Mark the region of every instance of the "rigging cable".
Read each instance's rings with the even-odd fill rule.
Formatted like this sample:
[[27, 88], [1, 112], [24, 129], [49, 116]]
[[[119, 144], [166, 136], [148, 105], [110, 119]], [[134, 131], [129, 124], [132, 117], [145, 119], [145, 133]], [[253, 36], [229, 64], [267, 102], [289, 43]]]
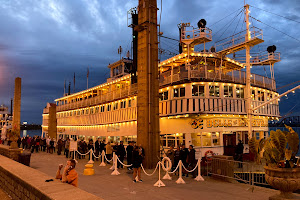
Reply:
[[257, 7], [250, 5], [251, 7], [264, 11], [272, 14], [286, 19], [293, 21], [297, 23], [300, 23], [300, 22], [289, 18], [283, 16], [278, 14], [274, 13], [271, 12]]
[[230, 14], [225, 17], [214, 23], [209, 27], [211, 27], [223, 20], [233, 14], [237, 12], [238, 11], [239, 11], [245, 7], [242, 7], [234, 11]]
[[278, 31], [279, 32], [280, 32], [285, 35], [299, 42], [300, 42], [300, 40], [283, 32], [265, 23], [251, 16], [248, 17], [252, 18], [257, 21], [267, 26], [268, 26], [273, 29]]

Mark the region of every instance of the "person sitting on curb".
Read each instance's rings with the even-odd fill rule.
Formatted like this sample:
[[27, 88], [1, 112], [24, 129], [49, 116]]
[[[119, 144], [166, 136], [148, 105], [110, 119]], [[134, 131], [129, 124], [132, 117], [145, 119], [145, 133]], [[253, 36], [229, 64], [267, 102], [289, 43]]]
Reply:
[[56, 174], [56, 179], [58, 179], [62, 180], [63, 183], [67, 183], [72, 185], [76, 187], [78, 187], [78, 175], [75, 169], [76, 164], [75, 160], [71, 159], [72, 160], [68, 160], [62, 174], [61, 175], [61, 170], [63, 166], [61, 163], [59, 166], [59, 168]]

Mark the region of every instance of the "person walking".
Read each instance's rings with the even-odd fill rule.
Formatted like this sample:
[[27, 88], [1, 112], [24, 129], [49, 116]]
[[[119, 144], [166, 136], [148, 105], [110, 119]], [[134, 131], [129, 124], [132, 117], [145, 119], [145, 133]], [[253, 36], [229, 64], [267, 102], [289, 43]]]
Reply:
[[141, 166], [143, 159], [143, 153], [142, 148], [141, 148], [137, 146], [135, 146], [133, 152], [133, 157], [132, 161], [133, 159], [132, 165], [133, 163], [133, 182], [136, 183], [137, 181], [136, 182], [136, 177], [138, 178], [138, 182], [143, 182], [141, 178]]
[[[130, 165], [132, 164], [132, 159], [133, 147], [133, 143], [134, 142], [130, 141], [128, 146], [126, 147], [127, 157], [127, 165]], [[129, 166], [128, 169], [128, 170], [132, 170], [132, 166]]]

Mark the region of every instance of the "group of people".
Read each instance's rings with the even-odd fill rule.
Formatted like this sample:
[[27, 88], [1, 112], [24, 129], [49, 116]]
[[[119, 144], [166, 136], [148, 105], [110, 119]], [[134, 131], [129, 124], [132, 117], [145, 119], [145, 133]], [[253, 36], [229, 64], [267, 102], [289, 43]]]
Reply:
[[[169, 150], [168, 150], [166, 154], [170, 159], [172, 163], [172, 168], [170, 169], [174, 170], [177, 166], [180, 160], [181, 160], [183, 164], [186, 169], [191, 170], [196, 166], [197, 162], [196, 158], [195, 157], [195, 150], [193, 147], [193, 145], [190, 145], [187, 149], [183, 143], [180, 147], [179, 144], [176, 149], [177, 150], [174, 150], [174, 146], [171, 146]], [[188, 176], [188, 172], [185, 170], [183, 170], [184, 176], [185, 174], [187, 178]], [[192, 175], [195, 179], [196, 175], [196, 173], [195, 169], [192, 173]]]
[[[19, 137], [17, 141], [18, 147], [23, 149], [26, 150], [26, 149], [31, 151], [32, 154], [35, 150], [35, 152], [44, 151], [48, 151], [46, 152], [51, 153], [55, 152], [55, 146], [57, 142], [56, 142], [55, 138], [52, 138], [52, 140], [49, 136], [48, 138], [37, 136], [32, 137], [28, 136], [25, 137]], [[10, 145], [10, 140], [8, 140], [8, 145]]]
[[[79, 159], [85, 159], [85, 155], [91, 148], [95, 154], [97, 161], [100, 154], [104, 151], [107, 159], [111, 160], [114, 151], [118, 158], [117, 167], [119, 168], [123, 168], [124, 159], [127, 158], [127, 165], [130, 165], [127, 170], [133, 170], [133, 182], [142, 182], [141, 175], [141, 165], [145, 156], [145, 152], [142, 146], [138, 145], [134, 142], [129, 142], [126, 149], [122, 141], [113, 143], [109, 142], [105, 143], [105, 141], [98, 138], [94, 143], [93, 139], [88, 139], [88, 142], [83, 139], [77, 140], [77, 151], [80, 153], [76, 153], [75, 157]], [[57, 152], [58, 155], [62, 155], [62, 151], [67, 158], [74, 158], [73, 150], [70, 151], [70, 144], [72, 139], [68, 138], [64, 139], [60, 138], [57, 139], [48, 137], [49, 138], [42, 138], [39, 136], [29, 137], [31, 136], [27, 136], [22, 138], [20, 137], [17, 142], [19, 147], [25, 149], [29, 149], [32, 153], [42, 151], [49, 153]], [[180, 147], [179, 144], [175, 150], [172, 145], [166, 154], [170, 159], [172, 163], [172, 170], [174, 170], [178, 164], [181, 159], [183, 164], [188, 170], [195, 168], [197, 161], [195, 158], [195, 150], [191, 144], [187, 149], [183, 143]], [[61, 164], [57, 173], [57, 177], [68, 183], [67, 176], [71, 170], [75, 168], [76, 162], [75, 165], [73, 160], [69, 160], [63, 172], [66, 176], [59, 174], [62, 168]], [[74, 175], [74, 173], [71, 173], [73, 178], [77, 180], [71, 183], [76, 186], [77, 184], [78, 175]], [[183, 170], [184, 175], [188, 176], [188, 172], [185, 170]], [[192, 174], [194, 178], [196, 176], [195, 171]], [[92, 160], [96, 159], [93, 155]]]

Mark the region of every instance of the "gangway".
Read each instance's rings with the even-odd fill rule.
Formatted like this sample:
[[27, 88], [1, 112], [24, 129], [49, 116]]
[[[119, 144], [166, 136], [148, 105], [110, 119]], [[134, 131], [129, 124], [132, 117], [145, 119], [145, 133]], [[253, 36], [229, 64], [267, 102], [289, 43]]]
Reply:
[[263, 32], [262, 30], [254, 26], [250, 28], [250, 35], [248, 39], [246, 38], [247, 34], [246, 30], [240, 32], [236, 34], [216, 42], [215, 47], [217, 51], [217, 53], [224, 54], [230, 54], [235, 52], [240, 51], [246, 48], [246, 44], [251, 45], [249, 46], [254, 46], [263, 42], [264, 42], [263, 37]]

